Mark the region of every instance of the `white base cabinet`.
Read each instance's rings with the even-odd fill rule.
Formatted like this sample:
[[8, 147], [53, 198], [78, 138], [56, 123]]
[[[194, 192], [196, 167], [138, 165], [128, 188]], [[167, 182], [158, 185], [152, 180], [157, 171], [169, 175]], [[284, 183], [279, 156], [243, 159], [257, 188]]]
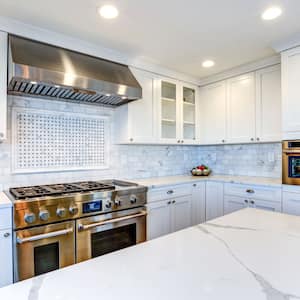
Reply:
[[281, 212], [282, 210], [281, 188], [258, 187], [245, 185], [235, 184], [228, 184], [230, 183], [224, 185], [224, 214], [226, 214], [248, 207], [273, 211]]
[[205, 182], [197, 182], [199, 183], [194, 183], [192, 186], [192, 225], [196, 225], [205, 222], [205, 212], [206, 208], [205, 193], [206, 188], [205, 186]]
[[12, 245], [12, 226], [11, 222], [12, 218], [12, 208], [0, 208], [0, 287], [2, 287], [13, 283], [13, 266]]
[[224, 212], [224, 198], [223, 200], [224, 194], [223, 196], [224, 190], [223, 192], [224, 187], [223, 183], [217, 182], [206, 182], [206, 221], [212, 220], [212, 219], [223, 216]]
[[156, 202], [151, 203], [147, 205], [147, 238], [148, 240], [156, 238], [191, 226], [191, 196], [183, 196], [176, 198], [171, 198], [164, 200]]
[[282, 203], [283, 213], [285, 213], [300, 216], [300, 193], [287, 192], [283, 191], [283, 199]]

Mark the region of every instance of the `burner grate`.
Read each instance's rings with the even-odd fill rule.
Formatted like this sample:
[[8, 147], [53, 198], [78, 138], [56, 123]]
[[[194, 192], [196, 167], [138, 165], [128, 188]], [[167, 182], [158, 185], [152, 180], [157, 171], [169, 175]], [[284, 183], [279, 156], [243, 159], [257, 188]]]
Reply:
[[79, 182], [62, 184], [57, 184], [38, 186], [23, 187], [13, 188], [10, 189], [10, 193], [17, 199], [22, 199], [39, 197], [48, 196], [53, 196], [63, 194], [79, 192], [98, 191], [111, 190], [115, 189], [115, 185], [105, 184], [100, 182], [88, 181], [83, 182]]

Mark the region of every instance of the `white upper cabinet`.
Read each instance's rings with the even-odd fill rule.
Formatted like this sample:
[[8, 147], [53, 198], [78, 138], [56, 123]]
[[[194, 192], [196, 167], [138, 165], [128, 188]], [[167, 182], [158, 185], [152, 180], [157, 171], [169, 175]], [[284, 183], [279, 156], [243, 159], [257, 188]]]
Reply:
[[256, 72], [256, 141], [268, 142], [281, 141], [282, 130], [281, 123], [281, 74], [280, 65], [276, 65], [271, 67], [260, 70]]
[[158, 111], [158, 118], [157, 122], [158, 134], [160, 143], [177, 144], [197, 144], [198, 131], [199, 127], [198, 120], [198, 87], [193, 85], [187, 84], [169, 79], [161, 79], [156, 81], [155, 87]]
[[0, 31], [0, 142], [6, 139], [7, 135], [7, 37], [7, 33], [5, 33]]
[[119, 143], [154, 143], [156, 138], [155, 125], [155, 115], [154, 86], [155, 75], [149, 72], [131, 68], [132, 73], [133, 73], [141, 86], [143, 95], [141, 99], [131, 102], [127, 105], [120, 106], [116, 110], [115, 118], [116, 130], [116, 141]]
[[292, 49], [282, 53], [282, 117], [283, 139], [299, 139], [300, 137], [300, 96], [300, 86], [299, 82], [300, 78], [300, 47]]
[[226, 139], [226, 81], [220, 82], [203, 87], [200, 89], [199, 98], [199, 104], [200, 130], [200, 144], [216, 144], [225, 143]]
[[227, 101], [228, 117], [227, 121], [228, 129], [228, 143], [242, 143], [253, 142], [255, 139], [255, 78], [254, 73], [249, 73], [244, 75], [243, 75], [229, 79], [227, 85]]

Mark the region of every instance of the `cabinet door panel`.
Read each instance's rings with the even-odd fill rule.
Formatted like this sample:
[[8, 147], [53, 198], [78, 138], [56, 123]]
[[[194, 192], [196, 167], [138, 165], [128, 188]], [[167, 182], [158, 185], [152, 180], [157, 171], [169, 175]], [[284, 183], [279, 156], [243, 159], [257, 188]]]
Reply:
[[171, 211], [171, 219], [172, 217], [171, 225], [172, 223], [171, 228], [172, 232], [174, 232], [188, 227], [191, 226], [191, 196], [182, 196], [184, 197], [179, 197], [172, 200]]
[[155, 134], [154, 125], [154, 110], [153, 87], [154, 81], [153, 74], [135, 69], [131, 70], [142, 87], [143, 93], [143, 98], [132, 102], [128, 104], [129, 122], [129, 139], [131, 139], [135, 142], [149, 142], [154, 141]]
[[283, 192], [283, 213], [291, 214], [300, 216], [300, 194], [296, 193], [287, 192]]
[[254, 208], [266, 210], [273, 211], [281, 212], [282, 211], [281, 207], [281, 203], [268, 201], [260, 200], [256, 200], [250, 199], [250, 207], [254, 207]]
[[226, 83], [224, 81], [214, 84], [210, 85], [200, 88], [199, 97], [199, 105], [200, 129], [199, 127], [200, 134], [199, 138], [201, 143], [206, 144], [221, 144], [226, 138]]
[[224, 214], [228, 214], [233, 212], [244, 208], [248, 206], [249, 200], [244, 198], [245, 197], [230, 196], [226, 196], [225, 194], [224, 199]]
[[197, 183], [193, 184], [192, 193], [192, 225], [196, 225], [205, 222], [205, 182]]
[[250, 73], [241, 76], [229, 79], [227, 82], [228, 124], [228, 142], [233, 143], [242, 143], [254, 141], [255, 137], [255, 92], [254, 73]]
[[0, 287], [2, 287], [6, 285], [11, 284], [13, 280], [13, 276], [12, 255], [12, 231], [10, 230], [1, 230], [0, 233], [0, 283]]
[[6, 139], [7, 133], [7, 33], [3, 32], [0, 31], [0, 142]]
[[300, 138], [300, 117], [299, 119], [300, 111], [299, 99], [300, 97], [300, 87], [299, 83], [300, 73], [300, 47], [287, 51], [282, 54], [282, 115], [282, 120], [284, 139], [295, 139]]
[[155, 202], [147, 205], [147, 213], [148, 211], [147, 220], [147, 239], [150, 240], [167, 234], [171, 232], [171, 213], [170, 204], [167, 203], [170, 201], [163, 201]]
[[223, 183], [217, 182], [206, 182], [206, 221], [222, 216], [223, 216], [224, 212], [224, 208], [223, 189]]
[[281, 75], [280, 66], [276, 65], [256, 72], [256, 131], [257, 140], [267, 142], [272, 141], [281, 141], [281, 133], [282, 129], [281, 120]]

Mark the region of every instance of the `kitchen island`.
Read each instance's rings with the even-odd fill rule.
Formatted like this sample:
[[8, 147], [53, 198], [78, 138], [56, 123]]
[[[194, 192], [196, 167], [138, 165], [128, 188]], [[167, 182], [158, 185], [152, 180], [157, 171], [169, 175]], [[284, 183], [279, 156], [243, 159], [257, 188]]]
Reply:
[[151, 300], [164, 299], [180, 300], [184, 299], [197, 300], [201, 299], [256, 300], [264, 299], [271, 300], [285, 300], [300, 299], [300, 221], [299, 217], [248, 208], [223, 217], [129, 248], [100, 257], [9, 286], [0, 290], [0, 299], [37, 300], [135, 299]]

